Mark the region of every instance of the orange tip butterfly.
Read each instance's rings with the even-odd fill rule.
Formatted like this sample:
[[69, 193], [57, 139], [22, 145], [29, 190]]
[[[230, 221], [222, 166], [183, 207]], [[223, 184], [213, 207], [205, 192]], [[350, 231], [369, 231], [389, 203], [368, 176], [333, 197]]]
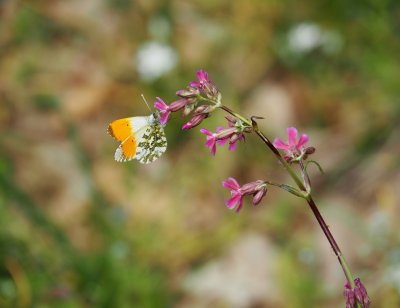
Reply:
[[136, 158], [140, 163], [147, 164], [152, 162], [159, 158], [167, 149], [167, 140], [164, 132], [163, 125], [160, 124], [160, 116], [158, 110], [148, 116], [141, 116], [125, 118], [113, 121], [108, 127], [108, 132], [112, 137], [121, 142], [118, 148], [116, 149], [114, 157], [116, 161], [121, 162], [129, 161]]

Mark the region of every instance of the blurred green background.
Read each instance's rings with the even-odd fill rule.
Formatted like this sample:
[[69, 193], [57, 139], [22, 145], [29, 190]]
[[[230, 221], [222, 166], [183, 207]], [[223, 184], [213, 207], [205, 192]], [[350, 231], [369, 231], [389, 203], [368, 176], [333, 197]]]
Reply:
[[[310, 135], [310, 144], [318, 148], [313, 158], [320, 162], [326, 173], [322, 175], [312, 168], [311, 174], [317, 202], [353, 271], [365, 284], [375, 307], [400, 307], [400, 198], [398, 193], [400, 180], [400, 4], [397, 0], [335, 1], [268, 1], [264, 0], [210, 1], [151, 0], [23, 1], [1, 0], [0, 5], [0, 307], [344, 307], [342, 292], [345, 279], [336, 259], [306, 204], [293, 196], [271, 188], [260, 206], [254, 208], [248, 201], [239, 215], [227, 209], [224, 204], [230, 193], [221, 186], [221, 181], [232, 175], [242, 184], [259, 178], [291, 183], [282, 169], [255, 136], [250, 135], [235, 153], [219, 147], [216, 157], [211, 157], [198, 130], [183, 132], [179, 129], [186, 120], [175, 114], [166, 129], [169, 145], [167, 152], [155, 164], [141, 165], [135, 161], [123, 164], [115, 162], [113, 158], [117, 143], [105, 133], [108, 123], [119, 118], [150, 113], [139, 97], [142, 92], [151, 103], [159, 96], [169, 103], [176, 99], [175, 91], [184, 88], [200, 68], [206, 70], [222, 92], [224, 104], [245, 115], [257, 115], [265, 117], [259, 124], [267, 136], [285, 138], [285, 127], [294, 126]], [[213, 130], [224, 123], [222, 112], [217, 112], [201, 126]]]

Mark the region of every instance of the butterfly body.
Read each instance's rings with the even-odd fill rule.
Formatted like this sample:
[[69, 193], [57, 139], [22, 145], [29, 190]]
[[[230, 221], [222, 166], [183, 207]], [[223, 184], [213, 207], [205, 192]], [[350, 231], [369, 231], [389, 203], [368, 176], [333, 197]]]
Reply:
[[159, 118], [159, 114], [156, 112], [148, 116], [142, 116], [126, 118], [117, 120], [109, 124], [108, 129], [109, 134], [121, 143], [115, 152], [115, 161], [122, 162], [137, 159], [140, 163], [147, 164], [153, 162], [165, 152], [167, 147], [167, 142], [163, 127], [160, 123]]

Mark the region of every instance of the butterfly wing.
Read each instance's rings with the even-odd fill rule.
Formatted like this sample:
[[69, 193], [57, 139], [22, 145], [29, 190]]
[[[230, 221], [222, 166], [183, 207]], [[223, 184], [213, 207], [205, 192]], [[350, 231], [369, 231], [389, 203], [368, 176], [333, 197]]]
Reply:
[[149, 116], [145, 117], [133, 117], [121, 119], [115, 121], [108, 125], [108, 133], [117, 140], [121, 142], [114, 155], [116, 161], [121, 162], [128, 161], [134, 159], [137, 153], [138, 145], [138, 140], [141, 140], [144, 133], [149, 126]]
[[110, 135], [117, 140], [121, 142], [125, 141], [126, 138], [139, 131], [143, 127], [148, 125], [149, 121], [149, 116], [143, 116], [139, 117], [133, 117], [125, 118], [114, 121], [110, 123], [107, 130]]
[[135, 157], [137, 148], [137, 144], [134, 138], [130, 136], [119, 145], [115, 152], [114, 159], [119, 162], [123, 162], [131, 160]]
[[157, 123], [147, 126], [141, 138], [138, 143], [137, 149], [137, 153], [135, 157], [139, 162], [143, 164], [147, 164], [152, 162], [159, 158], [166, 150], [167, 146], [167, 140], [164, 131], [163, 127]]

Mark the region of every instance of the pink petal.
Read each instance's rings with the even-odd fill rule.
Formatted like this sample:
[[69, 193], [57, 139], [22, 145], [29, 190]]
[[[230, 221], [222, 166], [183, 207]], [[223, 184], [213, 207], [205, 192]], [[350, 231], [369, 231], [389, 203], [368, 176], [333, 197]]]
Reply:
[[253, 202], [253, 205], [258, 205], [266, 194], [267, 190], [265, 189], [261, 189], [263, 190], [260, 190], [256, 193], [254, 194], [252, 202]]
[[216, 139], [212, 138], [207, 137], [206, 146], [207, 147], [211, 149], [212, 148], [216, 146], [215, 140]]
[[235, 189], [229, 181], [223, 181], [222, 183], [223, 187], [226, 187], [224, 188], [235, 190]]
[[288, 140], [289, 146], [295, 146], [296, 144], [298, 133], [297, 129], [293, 127], [291, 127], [287, 129]]
[[154, 104], [154, 106], [155, 108], [161, 111], [165, 111], [168, 110], [168, 106], [161, 98], [157, 97], [158, 102], [157, 100]]
[[239, 213], [242, 207], [243, 203], [243, 199], [241, 198], [239, 202], [235, 212], [238, 213]]
[[237, 148], [237, 141], [234, 142], [229, 144], [229, 149], [228, 147], [229, 151], [235, 151]]
[[170, 111], [175, 112], [182, 109], [183, 108], [189, 103], [189, 100], [184, 98], [182, 99], [180, 99], [171, 103], [168, 108], [169, 108]]
[[201, 86], [201, 83], [197, 82], [190, 82], [189, 85], [190, 87], [197, 88]]
[[223, 181], [223, 183], [222, 183], [224, 187], [230, 189], [234, 191], [237, 191], [240, 187], [240, 186], [237, 181], [233, 178], [229, 177], [227, 181]]
[[214, 156], [215, 156], [216, 152], [216, 144], [214, 143], [211, 149], [211, 155]]
[[217, 134], [218, 133], [225, 129], [224, 127], [217, 127], [216, 130]]
[[287, 151], [288, 149], [289, 151], [289, 145], [288, 145], [280, 139], [278, 138], [276, 138], [273, 143], [273, 144], [275, 147], [275, 148]]
[[209, 131], [206, 129], [203, 128], [201, 129], [200, 130], [201, 133], [206, 135], [209, 136], [213, 136], [213, 133]]
[[236, 189], [239, 189], [240, 187], [239, 183], [234, 179], [235, 178], [230, 177], [227, 179], [229, 180], [235, 185]]
[[304, 134], [302, 134], [297, 144], [296, 148], [299, 150], [309, 141], [309, 139], [308, 135]]
[[225, 139], [221, 139], [217, 140], [218, 147], [219, 146], [224, 146], [228, 141], [229, 143], [229, 139], [231, 138], [223, 138]]
[[182, 130], [188, 130], [194, 127], [192, 125], [189, 121], [188, 123], [187, 123], [182, 126]]
[[234, 196], [227, 200], [226, 205], [229, 209], [233, 209], [236, 205], [240, 206], [242, 202], [242, 196], [239, 194], [235, 194]]
[[200, 82], [203, 81], [208, 81], [208, 73], [203, 71], [204, 70], [199, 70], [197, 73], [197, 77]]
[[171, 112], [167, 111], [161, 115], [160, 119], [160, 123], [161, 125], [165, 125], [168, 121], [170, 114], [170, 113]]
[[165, 106], [159, 102], [155, 102], [154, 105], [154, 106], [157, 110], [164, 111], [166, 110]]

